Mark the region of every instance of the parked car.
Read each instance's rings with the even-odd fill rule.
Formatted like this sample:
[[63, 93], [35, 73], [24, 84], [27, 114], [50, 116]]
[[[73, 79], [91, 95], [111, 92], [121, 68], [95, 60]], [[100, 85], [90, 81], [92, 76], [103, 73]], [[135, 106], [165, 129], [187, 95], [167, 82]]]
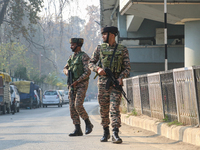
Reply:
[[10, 87], [9, 82], [11, 82], [11, 79], [9, 74], [2, 72], [0, 72], [0, 113], [1, 111], [4, 115], [5, 114], [7, 110], [7, 113], [10, 113], [11, 107], [11, 100]]
[[20, 104], [20, 97], [17, 87], [14, 85], [10, 85], [11, 100], [11, 111], [14, 113], [19, 112]]
[[58, 105], [58, 107], [62, 107], [62, 97], [59, 91], [57, 90], [47, 90], [49, 91], [45, 91], [43, 95], [43, 100], [42, 104], [43, 102], [43, 107], [47, 107], [49, 105]]
[[69, 91], [60, 90], [59, 91], [61, 94], [63, 98], [63, 102], [64, 104], [68, 104], [69, 103], [68, 92]]

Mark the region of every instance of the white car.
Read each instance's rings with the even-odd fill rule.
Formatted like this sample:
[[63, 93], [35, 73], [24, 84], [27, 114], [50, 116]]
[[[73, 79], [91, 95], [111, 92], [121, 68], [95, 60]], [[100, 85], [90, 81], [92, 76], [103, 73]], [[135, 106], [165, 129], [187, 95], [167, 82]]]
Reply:
[[14, 113], [19, 112], [20, 104], [20, 98], [18, 90], [16, 86], [14, 85], [10, 85], [11, 100], [11, 106], [12, 108], [10, 109], [13, 109]]
[[63, 98], [63, 100], [64, 102], [62, 103], [67, 104], [69, 103], [68, 92], [69, 91], [60, 90], [59, 91], [61, 94]]
[[47, 90], [49, 91], [45, 91], [43, 95], [43, 99], [42, 104], [43, 102], [43, 107], [50, 105], [58, 105], [58, 107], [62, 107], [62, 97], [59, 92], [58, 90]]
[[69, 92], [70, 91], [64, 91], [64, 100], [68, 105], [69, 103], [69, 94], [68, 96]]

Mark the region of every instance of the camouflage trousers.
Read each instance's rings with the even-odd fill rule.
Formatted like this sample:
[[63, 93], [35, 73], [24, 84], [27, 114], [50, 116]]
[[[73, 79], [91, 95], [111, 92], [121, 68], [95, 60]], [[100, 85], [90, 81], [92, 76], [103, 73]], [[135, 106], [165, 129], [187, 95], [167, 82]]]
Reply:
[[106, 85], [104, 84], [99, 84], [98, 87], [98, 99], [100, 107], [100, 109], [101, 119], [102, 119], [101, 123], [104, 128], [108, 126], [109, 126], [110, 122], [109, 116], [109, 112], [110, 112], [110, 116], [112, 120], [111, 126], [114, 128], [115, 127], [119, 128], [120, 126], [121, 128], [121, 117], [119, 109], [120, 104], [121, 100], [121, 96], [122, 96], [120, 91], [112, 87], [114, 86], [110, 86], [109, 90], [106, 90]]
[[73, 119], [73, 124], [80, 124], [80, 120], [79, 116], [84, 120], [85, 120], [89, 117], [83, 106], [84, 100], [88, 86], [89, 81], [83, 81], [85, 82], [78, 83], [78, 84], [74, 89], [73, 99], [72, 100], [71, 87], [69, 89], [69, 100], [70, 114], [72, 121]]

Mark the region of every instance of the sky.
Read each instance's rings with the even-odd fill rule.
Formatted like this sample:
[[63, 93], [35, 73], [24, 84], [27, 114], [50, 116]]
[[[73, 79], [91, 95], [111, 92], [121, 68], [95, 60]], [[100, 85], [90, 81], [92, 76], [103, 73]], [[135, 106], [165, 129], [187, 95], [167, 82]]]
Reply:
[[[100, 8], [99, 0], [69, 0], [71, 1], [70, 4], [66, 3], [63, 10], [63, 20], [67, 20], [66, 21], [72, 16], [79, 16], [81, 18], [86, 20], [86, 22], [88, 18], [87, 15], [86, 7], [92, 5], [99, 6]], [[59, 12], [59, 0], [44, 0], [44, 6], [42, 11], [41, 16], [47, 16], [51, 15], [54, 16], [54, 14]], [[49, 7], [48, 3], [51, 1], [52, 2], [51, 4]], [[53, 2], [53, 1], [55, 1], [55, 5]], [[56, 5], [56, 10], [55, 8]]]

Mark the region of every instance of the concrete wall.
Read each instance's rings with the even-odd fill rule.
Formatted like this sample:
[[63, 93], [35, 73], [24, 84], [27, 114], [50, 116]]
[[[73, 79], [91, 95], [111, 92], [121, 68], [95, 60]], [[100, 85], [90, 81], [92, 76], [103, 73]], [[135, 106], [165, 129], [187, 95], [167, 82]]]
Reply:
[[189, 67], [195, 65], [200, 65], [200, 58], [199, 60], [200, 54], [200, 21], [194, 21], [190, 22], [186, 22], [185, 25], [185, 56], [185, 67]]
[[[153, 46], [127, 46], [128, 50], [129, 50], [129, 54], [131, 65], [131, 76], [139, 75], [149, 73], [160, 71], [164, 71], [165, 70], [164, 66], [165, 56], [164, 57], [165, 53], [164, 46], [156, 46], [151, 45]], [[168, 69], [171, 69], [184, 67], [184, 46], [182, 45], [171, 45], [169, 46], [168, 47]]]
[[[141, 62], [146, 63], [150, 62], [155, 63], [159, 63], [164, 62], [165, 57], [164, 56], [164, 46], [138, 46], [136, 47], [132, 46], [127, 46], [127, 47], [129, 51], [129, 55], [131, 63], [132, 62]], [[183, 62], [184, 60], [184, 51], [183, 46], [169, 46], [168, 49], [168, 62], [175, 62], [175, 63], [179, 62]]]

